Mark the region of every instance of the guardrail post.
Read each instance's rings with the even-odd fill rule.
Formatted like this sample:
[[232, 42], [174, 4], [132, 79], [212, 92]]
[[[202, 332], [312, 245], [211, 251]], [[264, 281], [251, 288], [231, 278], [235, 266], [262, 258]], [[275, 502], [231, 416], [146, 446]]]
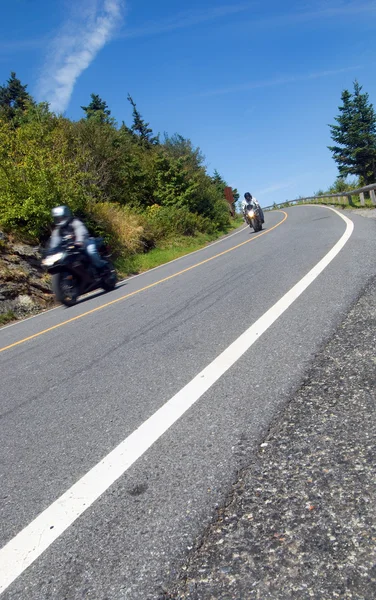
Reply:
[[348, 204], [351, 205], [352, 205], [352, 196], [350, 193], [347, 197], [348, 201]]
[[373, 189], [369, 191], [370, 195], [370, 198], [372, 202], [373, 205], [376, 205], [376, 197], [375, 190]]
[[365, 204], [365, 199], [364, 192], [359, 193], [360, 201], [361, 206], [364, 206]]

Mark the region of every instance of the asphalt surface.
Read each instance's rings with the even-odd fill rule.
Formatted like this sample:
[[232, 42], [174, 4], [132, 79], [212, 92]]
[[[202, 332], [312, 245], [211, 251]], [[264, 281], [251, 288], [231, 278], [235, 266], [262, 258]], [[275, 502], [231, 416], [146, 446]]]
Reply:
[[376, 308], [376, 279], [367, 289], [326, 347], [320, 352], [300, 388], [253, 455], [251, 464], [241, 472], [228, 498], [227, 506], [218, 511], [218, 516], [199, 541], [199, 547], [192, 552], [177, 581], [171, 582], [161, 599], [186, 600], [283, 600], [336, 599], [369, 600], [376, 597], [376, 482], [375, 471], [376, 419], [375, 386], [376, 338], [375, 326]]
[[[258, 238], [249, 228], [199, 252], [127, 281], [112, 293], [88, 299], [71, 309], [58, 309], [0, 330], [0, 348], [11, 347], [0, 353], [1, 404], [0, 423], [0, 524], [0, 543], [2, 547], [203, 369], [321, 260], [345, 232], [345, 222], [325, 207], [303, 207], [287, 209], [288, 218], [281, 225]], [[375, 271], [374, 259], [376, 247], [375, 221], [348, 213], [355, 224], [354, 234], [339, 255], [247, 353], [96, 502], [4, 592], [3, 598], [54, 599], [154, 599], [178, 573], [190, 550], [215, 515], [215, 509], [224, 502], [240, 468], [246, 466], [268, 428], [301, 383], [318, 350], [328, 341]], [[281, 212], [267, 213], [267, 228], [271, 229], [285, 217]], [[62, 325], [17, 345], [19, 341], [58, 325]], [[203, 264], [198, 264], [227, 250], [231, 250]], [[111, 305], [86, 313], [116, 300]], [[68, 324], [64, 321], [84, 315]]]

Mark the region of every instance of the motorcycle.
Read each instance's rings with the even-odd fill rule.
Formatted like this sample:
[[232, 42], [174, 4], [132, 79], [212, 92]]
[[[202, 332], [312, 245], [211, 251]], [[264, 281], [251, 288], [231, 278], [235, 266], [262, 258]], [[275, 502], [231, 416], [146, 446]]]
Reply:
[[69, 307], [75, 305], [79, 296], [91, 291], [101, 288], [107, 291], [111, 291], [115, 288], [117, 281], [117, 277], [115, 269], [109, 258], [108, 248], [104, 246], [102, 237], [94, 240], [101, 255], [102, 259], [106, 261], [106, 265], [100, 273], [95, 268], [85, 250], [82, 246], [75, 243], [72, 235], [67, 235], [62, 240], [59, 246], [45, 251], [42, 261], [42, 264], [52, 276], [52, 290], [57, 300], [64, 305]]
[[245, 216], [246, 214], [246, 220], [250, 227], [254, 229], [255, 233], [262, 230], [262, 221], [259, 209], [258, 207], [250, 204], [246, 206]]

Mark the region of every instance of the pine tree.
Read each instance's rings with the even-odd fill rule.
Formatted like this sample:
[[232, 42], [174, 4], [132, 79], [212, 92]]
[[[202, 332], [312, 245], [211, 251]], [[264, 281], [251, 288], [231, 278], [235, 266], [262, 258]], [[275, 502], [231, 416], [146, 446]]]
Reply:
[[120, 132], [124, 134], [126, 134], [132, 136], [133, 134], [132, 130], [126, 124], [123, 120], [121, 125], [119, 129]]
[[224, 189], [227, 185], [226, 181], [224, 180], [217, 170], [218, 169], [215, 169], [213, 174], [212, 179], [213, 182], [219, 190], [223, 191]]
[[132, 131], [138, 138], [143, 145], [154, 145], [159, 144], [159, 140], [158, 136], [154, 136], [152, 130], [149, 126], [149, 123], [146, 123], [139, 112], [135, 103], [132, 97], [128, 93], [128, 100], [133, 108], [133, 123], [131, 129]]
[[[228, 185], [227, 183], [219, 173], [216, 168], [211, 179], [213, 183], [219, 192], [224, 196], [225, 194], [225, 189]], [[232, 203], [232, 208], [235, 214], [235, 206], [240, 196], [238, 191], [235, 187], [233, 190], [232, 188], [232, 193], [234, 200], [233, 205]]]
[[369, 97], [367, 93], [361, 93], [362, 88], [356, 80], [354, 84], [354, 95], [347, 90], [342, 91], [342, 104], [339, 108], [340, 114], [335, 118], [337, 125], [330, 125], [331, 136], [336, 145], [327, 147], [332, 153], [334, 159], [338, 166], [339, 177], [344, 179], [349, 175], [359, 176], [364, 184], [374, 183], [376, 179], [376, 116], [373, 105], [369, 103]]
[[376, 115], [373, 106], [369, 101], [369, 95], [366, 93], [361, 93], [362, 87], [355, 81], [353, 98], [354, 110], [353, 124], [354, 136], [354, 160], [356, 167], [352, 173], [359, 176], [366, 185], [376, 181]]
[[15, 72], [12, 72], [5, 86], [0, 86], [0, 110], [8, 120], [12, 120], [18, 112], [24, 111], [28, 103], [33, 103], [33, 99], [26, 90], [27, 85], [23, 85], [17, 77]]
[[234, 188], [233, 191], [233, 196], [236, 203], [239, 200], [240, 196], [239, 192], [238, 192], [237, 188]]
[[91, 101], [88, 106], [81, 106], [82, 110], [86, 113], [86, 119], [91, 119], [93, 118], [102, 123], [108, 123], [113, 124], [113, 119], [110, 117], [111, 113], [106, 102], [99, 97], [101, 96], [91, 93]]

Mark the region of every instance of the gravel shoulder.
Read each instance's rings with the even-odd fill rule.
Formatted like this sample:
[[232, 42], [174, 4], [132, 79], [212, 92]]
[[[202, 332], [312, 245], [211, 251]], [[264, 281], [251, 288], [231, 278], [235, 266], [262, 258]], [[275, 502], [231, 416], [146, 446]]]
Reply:
[[[376, 209], [356, 209], [356, 213], [354, 213], [363, 217], [374, 219], [376, 219]], [[346, 212], [350, 212], [352, 211], [348, 211]]]
[[249, 468], [241, 472], [226, 506], [219, 510], [214, 521], [191, 554], [178, 579], [169, 583], [159, 599], [163, 600], [286, 599], [370, 599], [376, 597], [376, 455], [376, 374], [376, 283], [375, 279], [367, 288], [330, 342], [317, 357], [301, 388], [272, 427]]

